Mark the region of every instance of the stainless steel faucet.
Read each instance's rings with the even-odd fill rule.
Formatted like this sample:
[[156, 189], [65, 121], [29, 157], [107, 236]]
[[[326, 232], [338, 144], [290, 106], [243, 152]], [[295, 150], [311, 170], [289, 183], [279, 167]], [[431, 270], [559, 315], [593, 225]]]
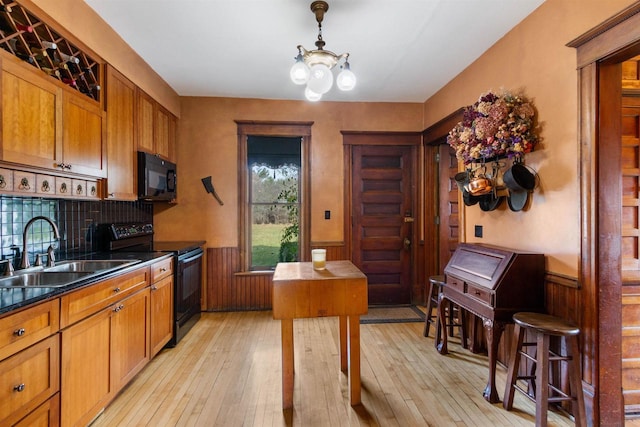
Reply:
[[44, 220], [48, 222], [51, 226], [53, 230], [55, 239], [59, 239], [60, 237], [58, 228], [54, 222], [50, 218], [43, 216], [37, 216], [29, 220], [25, 226], [23, 233], [23, 251], [21, 265], [21, 269], [29, 268], [30, 264], [27, 251], [27, 233], [30, 227], [35, 221], [40, 220]]

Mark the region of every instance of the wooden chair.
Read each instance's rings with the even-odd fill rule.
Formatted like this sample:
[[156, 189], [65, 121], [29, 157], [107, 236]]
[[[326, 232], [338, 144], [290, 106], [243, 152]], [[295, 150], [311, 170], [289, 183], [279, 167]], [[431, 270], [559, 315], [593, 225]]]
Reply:
[[[586, 426], [586, 418], [581, 377], [579, 343], [579, 328], [563, 319], [545, 314], [523, 312], [514, 314], [513, 318], [515, 322], [514, 333], [514, 340], [511, 350], [511, 359], [508, 370], [503, 405], [505, 409], [510, 410], [513, 405], [514, 392], [517, 390], [536, 403], [536, 426], [547, 426], [547, 420], [548, 402], [572, 401], [573, 407], [573, 414], [576, 426]], [[570, 394], [565, 393], [556, 385], [549, 383], [550, 362], [564, 362], [568, 364]], [[566, 355], [562, 356], [551, 351], [549, 345], [551, 335], [566, 339]], [[535, 375], [518, 376], [521, 357], [531, 360], [535, 365]], [[517, 384], [518, 379], [532, 381], [534, 396]], [[527, 329], [535, 335], [535, 342], [523, 342]], [[525, 348], [536, 346], [536, 353], [535, 357], [528, 354]]]

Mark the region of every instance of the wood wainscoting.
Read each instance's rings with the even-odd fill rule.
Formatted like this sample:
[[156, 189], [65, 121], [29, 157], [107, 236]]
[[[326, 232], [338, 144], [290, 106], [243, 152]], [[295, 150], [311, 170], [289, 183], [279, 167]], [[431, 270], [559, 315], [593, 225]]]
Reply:
[[[272, 306], [272, 281], [273, 271], [253, 271], [245, 272], [241, 271], [239, 248], [235, 247], [228, 247], [224, 248], [207, 248], [207, 270], [205, 311], [232, 311], [269, 310]], [[327, 248], [327, 260], [338, 260], [345, 259], [344, 252], [344, 242], [318, 242], [312, 244], [312, 248]]]

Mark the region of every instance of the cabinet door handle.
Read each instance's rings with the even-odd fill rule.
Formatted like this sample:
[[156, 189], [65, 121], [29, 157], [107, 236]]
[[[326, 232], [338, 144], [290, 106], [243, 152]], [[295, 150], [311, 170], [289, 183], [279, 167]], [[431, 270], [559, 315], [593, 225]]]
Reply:
[[14, 335], [19, 337], [23, 336], [26, 332], [27, 331], [23, 328], [19, 328], [13, 332]]
[[17, 392], [21, 392], [24, 391], [25, 387], [25, 384], [23, 383], [20, 384], [13, 387], [13, 390]]
[[118, 312], [122, 310], [123, 308], [124, 310], [124, 305], [120, 304], [122, 305], [116, 306], [113, 310], [114, 312]]
[[156, 291], [158, 288], [154, 285], [153, 285], [149, 288], [153, 291]]
[[165, 272], [168, 270], [166, 268], [162, 267], [161, 269], [160, 267], [160, 272]]
[[116, 293], [120, 292], [121, 289], [119, 287], [115, 287], [117, 288], [114, 288], [114, 293]]

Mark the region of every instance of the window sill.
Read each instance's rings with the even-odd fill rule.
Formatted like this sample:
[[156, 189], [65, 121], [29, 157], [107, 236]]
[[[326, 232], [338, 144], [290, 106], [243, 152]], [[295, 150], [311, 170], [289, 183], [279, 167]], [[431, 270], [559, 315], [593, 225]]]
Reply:
[[255, 271], [246, 271], [238, 272], [234, 273], [234, 276], [258, 276], [273, 275], [275, 271], [271, 270], [257, 270]]

